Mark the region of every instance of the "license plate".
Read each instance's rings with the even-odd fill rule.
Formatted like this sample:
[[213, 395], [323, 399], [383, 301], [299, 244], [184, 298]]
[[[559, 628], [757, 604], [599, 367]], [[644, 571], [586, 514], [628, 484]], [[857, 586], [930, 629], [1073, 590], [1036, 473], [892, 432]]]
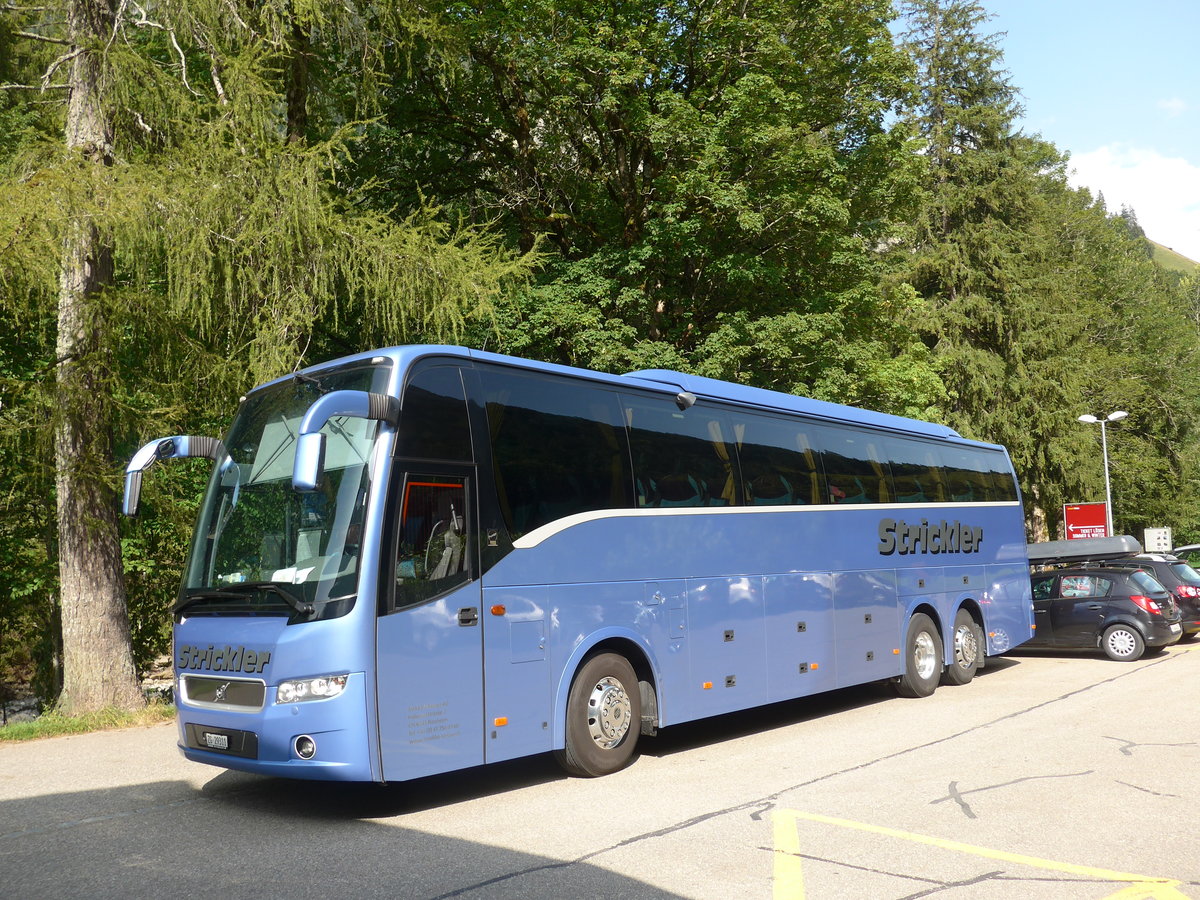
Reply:
[[204, 732], [202, 736], [206, 746], [211, 749], [224, 750], [228, 750], [229, 746], [229, 739], [228, 735]]
[[1170, 626], [1170, 630], [1172, 634], [1176, 634], [1180, 633], [1182, 629], [1180, 624], [1177, 623]]

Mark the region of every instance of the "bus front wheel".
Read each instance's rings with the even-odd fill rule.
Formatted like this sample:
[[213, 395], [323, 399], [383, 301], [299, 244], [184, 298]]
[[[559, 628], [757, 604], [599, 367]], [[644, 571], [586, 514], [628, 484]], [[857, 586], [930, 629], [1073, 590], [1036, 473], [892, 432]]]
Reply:
[[905, 641], [905, 670], [896, 683], [897, 692], [902, 696], [914, 698], [930, 696], [935, 690], [942, 675], [942, 640], [932, 619], [924, 613], [915, 613], [910, 620]]
[[597, 777], [618, 771], [630, 762], [635, 752], [641, 725], [641, 704], [638, 680], [633, 668], [625, 658], [615, 653], [602, 653], [588, 659], [575, 675], [568, 696], [566, 713], [565, 748], [554, 752], [558, 762], [569, 774], [585, 777]]

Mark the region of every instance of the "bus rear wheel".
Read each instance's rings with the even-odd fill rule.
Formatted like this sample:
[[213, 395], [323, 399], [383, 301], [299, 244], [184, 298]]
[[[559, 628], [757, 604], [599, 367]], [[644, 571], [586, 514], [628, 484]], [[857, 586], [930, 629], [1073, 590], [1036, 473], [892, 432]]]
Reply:
[[947, 661], [943, 680], [945, 684], [964, 685], [971, 681], [980, 667], [984, 651], [982, 630], [971, 614], [965, 609], [961, 609], [956, 613], [953, 637], [953, 657]]
[[913, 698], [930, 696], [935, 690], [942, 674], [942, 644], [940, 634], [932, 619], [927, 614], [915, 613], [910, 620], [905, 641], [905, 670], [896, 683], [896, 690], [901, 696]]
[[555, 752], [557, 761], [569, 774], [585, 777], [596, 777], [613, 773], [628, 765], [634, 756], [641, 726], [641, 703], [638, 680], [633, 668], [625, 658], [615, 653], [601, 653], [587, 660], [576, 674], [568, 694], [564, 749]]

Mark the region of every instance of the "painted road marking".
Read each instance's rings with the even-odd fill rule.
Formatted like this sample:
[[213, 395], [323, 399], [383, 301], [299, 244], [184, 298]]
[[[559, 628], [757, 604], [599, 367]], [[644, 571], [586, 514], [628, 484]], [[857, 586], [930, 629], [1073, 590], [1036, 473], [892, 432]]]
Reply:
[[774, 850], [774, 900], [804, 900], [805, 894], [797, 825], [804, 821], [865, 832], [1014, 864], [1104, 881], [1129, 882], [1129, 886], [1109, 896], [1104, 900], [1190, 900], [1178, 888], [1183, 882], [1173, 879], [1148, 876], [1062, 862], [982, 847], [871, 824], [793, 810], [781, 809], [773, 812]]

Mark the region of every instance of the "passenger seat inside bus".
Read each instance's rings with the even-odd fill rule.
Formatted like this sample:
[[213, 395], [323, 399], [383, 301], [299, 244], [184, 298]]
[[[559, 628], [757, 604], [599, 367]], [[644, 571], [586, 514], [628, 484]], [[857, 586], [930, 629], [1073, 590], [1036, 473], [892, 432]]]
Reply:
[[777, 473], [773, 472], [767, 472], [758, 475], [749, 481], [747, 485], [747, 500], [750, 505], [793, 505], [798, 501], [789, 481]]

